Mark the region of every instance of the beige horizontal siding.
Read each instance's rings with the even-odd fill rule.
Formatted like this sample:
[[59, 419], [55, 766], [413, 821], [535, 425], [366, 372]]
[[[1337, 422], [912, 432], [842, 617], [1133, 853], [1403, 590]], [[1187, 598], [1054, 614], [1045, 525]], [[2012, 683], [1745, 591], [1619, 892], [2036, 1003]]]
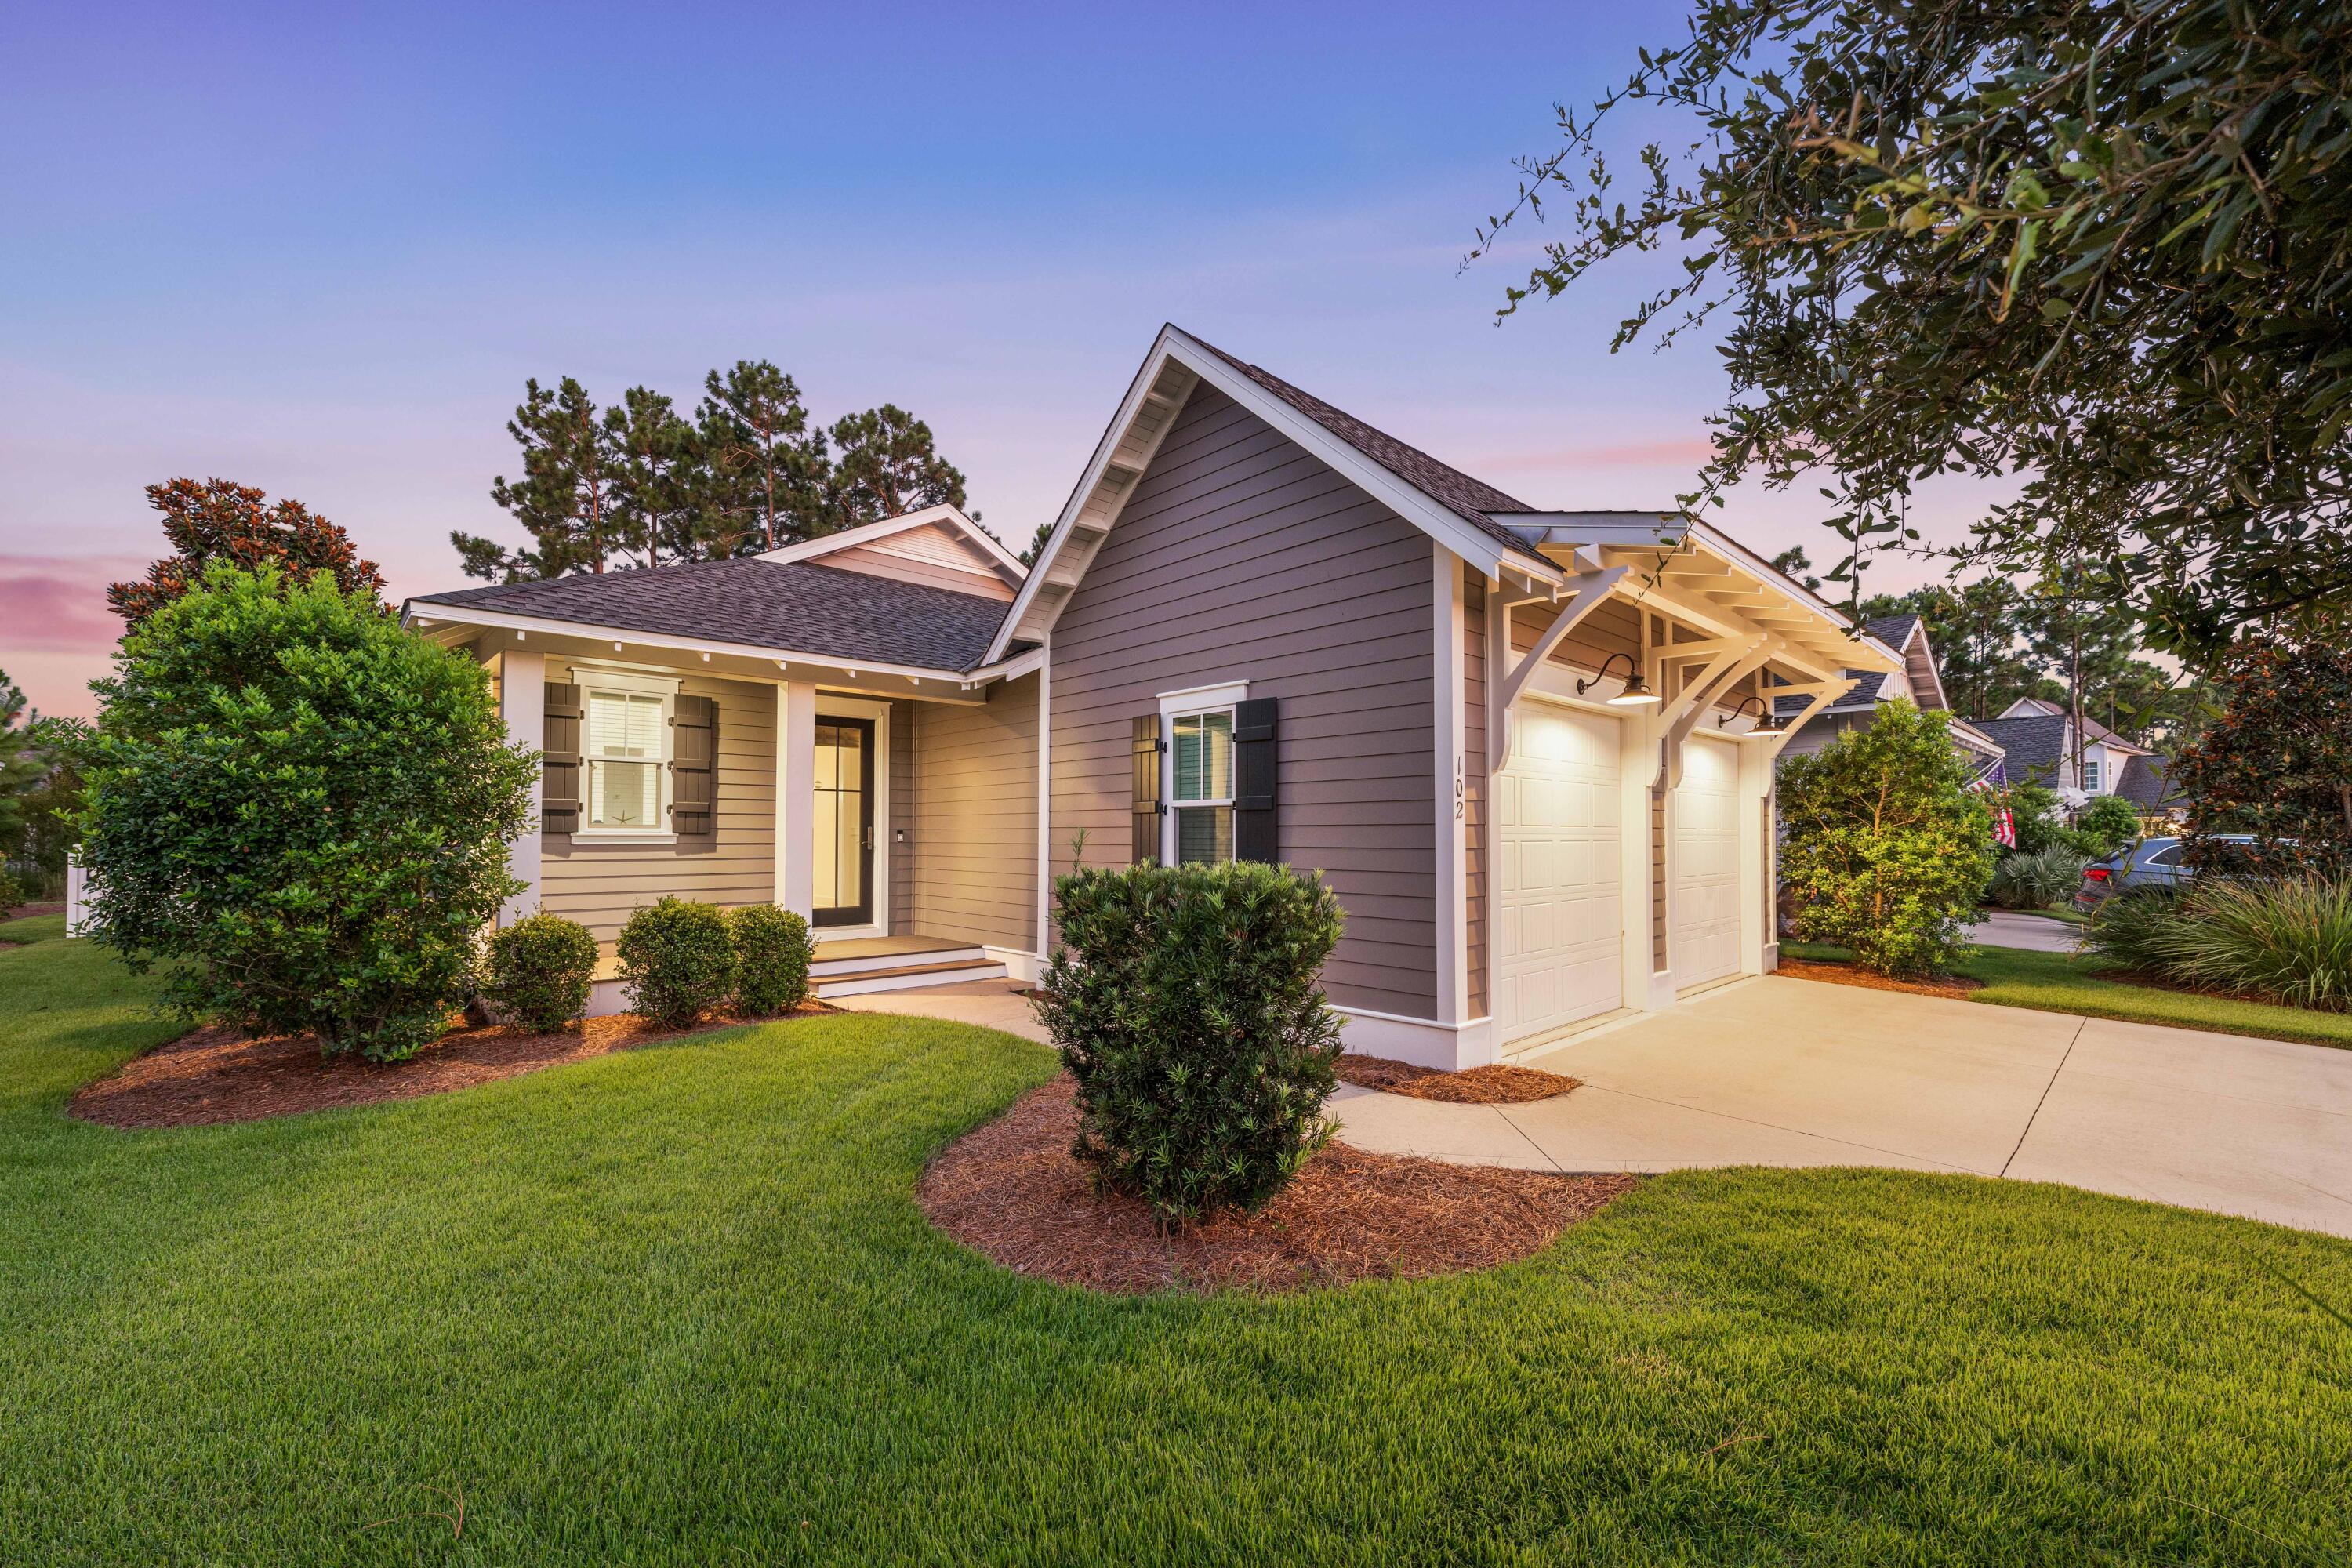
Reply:
[[1038, 679], [1034, 675], [992, 686], [984, 704], [916, 704], [912, 723], [915, 780], [906, 849], [911, 868], [910, 930], [1034, 952], [1036, 913]]

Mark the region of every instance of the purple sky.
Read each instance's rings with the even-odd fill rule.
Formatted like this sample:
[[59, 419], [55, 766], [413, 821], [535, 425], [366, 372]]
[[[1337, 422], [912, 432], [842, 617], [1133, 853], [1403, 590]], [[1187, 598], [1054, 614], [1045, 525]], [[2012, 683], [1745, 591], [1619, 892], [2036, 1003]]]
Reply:
[[[87, 713], [116, 629], [101, 593], [161, 549], [141, 487], [176, 475], [226, 477], [299, 499], [346, 526], [401, 595], [457, 584], [450, 528], [518, 537], [487, 493], [517, 462], [503, 426], [527, 376], [578, 375], [602, 401], [642, 382], [691, 404], [708, 367], [764, 356], [791, 371], [823, 419], [891, 399], [929, 420], [988, 523], [1018, 545], [1057, 510], [1159, 323], [1170, 319], [1539, 506], [1660, 506], [1687, 486], [1722, 383], [1706, 346], [1605, 353], [1622, 308], [1659, 274], [1628, 267], [1497, 327], [1491, 312], [1540, 231], [1457, 276], [1474, 226], [1511, 196], [1511, 156], [1549, 145], [1552, 101], [1589, 100], [1646, 44], [1679, 35], [1681, 6], [1635, 3], [1462, 9], [1422, 5], [949, 8], [31, 5], [1, 9], [0, 212], [0, 663], [46, 711]], [[1754, 547], [1831, 553], [1805, 492], [1739, 496], [1722, 521]], [[1984, 496], [1954, 489], [1921, 510], [1931, 531], [1957, 532]], [[1873, 587], [1906, 587], [1927, 574], [1906, 564], [1875, 571]]]

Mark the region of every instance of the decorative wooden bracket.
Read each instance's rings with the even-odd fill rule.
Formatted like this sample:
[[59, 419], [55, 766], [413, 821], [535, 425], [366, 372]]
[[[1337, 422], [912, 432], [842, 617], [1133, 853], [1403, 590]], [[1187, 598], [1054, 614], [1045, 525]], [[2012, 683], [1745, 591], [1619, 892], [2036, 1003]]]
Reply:
[[1509, 632], [1512, 612], [1519, 605], [1536, 601], [1528, 597], [1509, 597], [1498, 592], [1490, 596], [1487, 689], [1489, 709], [1487, 728], [1489, 772], [1499, 772], [1506, 766], [1512, 748], [1514, 707], [1530, 680], [1569, 632], [1596, 609], [1631, 568], [1622, 565], [1580, 574], [1567, 580], [1558, 616], [1522, 657], [1512, 655]]
[[1681, 784], [1684, 742], [1723, 690], [1764, 663], [1769, 656], [1766, 637], [1759, 637], [1743, 639], [1717, 639], [1723, 645], [1702, 672], [1688, 683], [1661, 712], [1660, 721], [1664, 729], [1659, 773], [1651, 785], [1654, 792], [1671, 791]]
[[1853, 690], [1860, 682], [1850, 678], [1829, 680], [1766, 687], [1761, 690], [1769, 713], [1780, 697], [1799, 696], [1808, 699], [1806, 707], [1796, 716], [1780, 727], [1778, 731], [1766, 744], [1765, 757], [1768, 764], [1775, 761], [1796, 732], [1820, 710]]

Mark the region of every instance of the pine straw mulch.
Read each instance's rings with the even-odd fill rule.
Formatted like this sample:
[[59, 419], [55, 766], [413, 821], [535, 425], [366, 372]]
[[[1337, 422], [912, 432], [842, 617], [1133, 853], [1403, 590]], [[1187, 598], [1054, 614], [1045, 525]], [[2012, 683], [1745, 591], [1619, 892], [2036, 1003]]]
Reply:
[[687, 1030], [661, 1028], [630, 1013], [586, 1019], [565, 1030], [540, 1034], [503, 1026], [457, 1028], [405, 1061], [382, 1064], [353, 1056], [322, 1057], [315, 1036], [255, 1038], [230, 1027], [205, 1027], [145, 1054], [76, 1093], [68, 1110], [79, 1119], [120, 1129], [153, 1129], [247, 1121], [330, 1108], [363, 1105], [437, 1094], [656, 1042], [751, 1022], [765, 1022], [837, 1011], [823, 1003], [809, 1002], [775, 1020], [721, 1016]]
[[1519, 1104], [1558, 1097], [1578, 1088], [1581, 1080], [1538, 1069], [1496, 1063], [1452, 1072], [1382, 1058], [1345, 1053], [1337, 1066], [1339, 1078], [1350, 1085], [1422, 1100], [1465, 1104]]
[[1642, 1180], [1628, 1174], [1572, 1176], [1370, 1153], [1336, 1142], [1315, 1154], [1288, 1188], [1255, 1215], [1227, 1215], [1163, 1235], [1140, 1200], [1096, 1191], [1087, 1170], [1070, 1153], [1076, 1129], [1074, 1081], [1065, 1075], [1021, 1098], [1006, 1113], [941, 1151], [923, 1175], [917, 1194], [926, 1215], [945, 1233], [1015, 1272], [1112, 1293], [1137, 1294], [1163, 1290], [1277, 1292], [1374, 1278], [1406, 1279], [1490, 1267], [1530, 1256]]
[[1947, 975], [1927, 980], [1906, 980], [1880, 975], [1856, 965], [1784, 957], [1780, 961], [1776, 973], [1784, 976], [1874, 989], [1964, 1000], [1973, 992], [1984, 987], [1984, 982], [1967, 977]]

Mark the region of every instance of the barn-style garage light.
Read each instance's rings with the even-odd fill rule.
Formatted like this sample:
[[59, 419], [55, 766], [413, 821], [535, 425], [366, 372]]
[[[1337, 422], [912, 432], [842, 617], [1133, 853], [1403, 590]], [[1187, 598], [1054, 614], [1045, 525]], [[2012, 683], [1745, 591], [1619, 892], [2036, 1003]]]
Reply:
[[1612, 653], [1591, 679], [1580, 679], [1576, 684], [1577, 694], [1581, 697], [1591, 687], [1596, 686], [1608, 678], [1611, 667], [1621, 658], [1628, 665], [1628, 677], [1622, 689], [1604, 700], [1611, 706], [1638, 706], [1656, 703], [1660, 699], [1647, 689], [1645, 679], [1629, 654]]

